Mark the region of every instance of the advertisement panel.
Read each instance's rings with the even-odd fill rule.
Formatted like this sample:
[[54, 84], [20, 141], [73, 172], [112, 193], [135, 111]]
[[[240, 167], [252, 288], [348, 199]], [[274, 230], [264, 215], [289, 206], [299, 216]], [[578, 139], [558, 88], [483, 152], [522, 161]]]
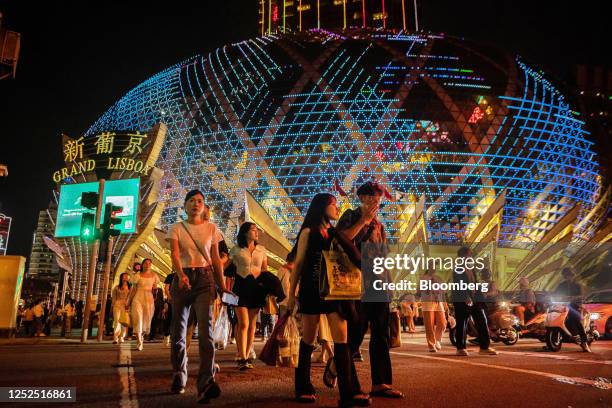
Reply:
[[4, 215], [5, 214], [0, 213], [0, 255], [6, 255], [9, 237], [12, 218]]
[[[56, 238], [79, 236], [80, 232], [82, 213], [94, 211], [81, 206], [81, 195], [85, 192], [98, 192], [98, 182], [90, 182], [92, 183], [70, 184], [62, 185], [60, 189], [60, 194], [56, 227], [55, 234]], [[139, 188], [140, 180], [136, 178], [134, 179], [116, 180], [106, 181], [103, 202], [104, 204], [113, 202], [112, 203], [123, 207], [123, 211], [115, 215], [122, 220], [121, 224], [115, 226], [116, 229], [121, 229], [123, 235], [136, 232], [139, 195]], [[104, 216], [104, 207], [101, 214], [102, 220]]]

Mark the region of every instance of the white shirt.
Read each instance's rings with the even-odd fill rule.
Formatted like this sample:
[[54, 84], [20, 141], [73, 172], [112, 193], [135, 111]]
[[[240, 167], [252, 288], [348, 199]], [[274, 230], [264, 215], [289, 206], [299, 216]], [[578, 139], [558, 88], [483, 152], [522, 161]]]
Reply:
[[[182, 223], [176, 223], [170, 226], [166, 240], [177, 240], [179, 244], [181, 266], [184, 268], [213, 266], [208, 263], [212, 260], [211, 251], [212, 245], [217, 243], [222, 236], [216, 225], [205, 220], [203, 223], [196, 225], [190, 224], [186, 222]], [[204, 257], [194, 242], [183, 226], [184, 224], [197, 242], [200, 249], [207, 255]]]
[[260, 245], [256, 245], [252, 255], [247, 246], [246, 248], [242, 248], [236, 245], [230, 250], [229, 257], [236, 267], [236, 273], [243, 278], [246, 278], [249, 274], [258, 275], [261, 271], [264, 260], [268, 257], [264, 246]]

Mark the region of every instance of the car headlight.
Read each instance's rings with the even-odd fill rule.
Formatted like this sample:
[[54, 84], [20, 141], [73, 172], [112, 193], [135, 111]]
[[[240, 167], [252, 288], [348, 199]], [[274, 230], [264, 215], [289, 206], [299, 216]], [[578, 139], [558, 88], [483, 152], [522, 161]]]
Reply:
[[590, 313], [590, 319], [593, 320], [598, 320], [602, 317], [602, 313], [598, 313], [597, 312], [593, 313]]

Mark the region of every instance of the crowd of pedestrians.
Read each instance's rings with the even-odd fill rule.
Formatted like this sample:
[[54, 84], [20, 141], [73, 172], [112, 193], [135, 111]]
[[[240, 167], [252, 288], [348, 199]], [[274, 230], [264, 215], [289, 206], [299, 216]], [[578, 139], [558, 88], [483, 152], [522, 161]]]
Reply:
[[[170, 247], [173, 270], [161, 283], [150, 259], [143, 259], [134, 269], [139, 271], [131, 279], [127, 273], [121, 273], [118, 285], [112, 289], [109, 310], [109, 327], [114, 343], [122, 343], [132, 336], [136, 337], [136, 349], [142, 351], [145, 339], [154, 340], [159, 334], [170, 351], [170, 391], [179, 394], [185, 392], [188, 376], [187, 350], [197, 326], [199, 365], [197, 380], [197, 402], [206, 403], [221, 396], [221, 387], [214, 379], [219, 367], [215, 362], [215, 351], [227, 345], [215, 338], [215, 321], [222, 319], [228, 325], [223, 335], [229, 344], [236, 343], [236, 361], [238, 370], [252, 370], [256, 356], [253, 345], [257, 330], [266, 341], [273, 331], [277, 317], [299, 315], [300, 337], [294, 373], [295, 400], [305, 403], [317, 402], [317, 391], [313, 385], [311, 368], [314, 350], [321, 350], [317, 362], [324, 364], [323, 383], [330, 387], [339, 387], [339, 406], [370, 406], [374, 398], [403, 399], [404, 393], [394, 387], [390, 350], [397, 343], [390, 337], [399, 336], [399, 325], [407, 333], [415, 333], [415, 319], [422, 319], [428, 352], [436, 353], [442, 350], [442, 337], [450, 321], [456, 328], [456, 355], [468, 356], [466, 345], [468, 320], [472, 318], [477, 331], [480, 354], [497, 355], [491, 346], [487, 318], [487, 305], [495, 303], [497, 292], [490, 273], [468, 269], [463, 273], [453, 273], [453, 282], [473, 283], [485, 280], [492, 289], [485, 299], [473, 291], [453, 291], [447, 304], [447, 294], [437, 290], [421, 290], [393, 300], [393, 294], [386, 291], [368, 292], [373, 280], [381, 278], [366, 267], [361, 270], [366, 302], [356, 299], [326, 299], [321, 291], [326, 265], [322, 260], [334, 242], [357, 268], [368, 258], [387, 255], [389, 250], [384, 226], [377, 218], [384, 190], [378, 183], [367, 182], [356, 191], [360, 206], [340, 214], [335, 195], [325, 193], [316, 194], [310, 203], [293, 247], [275, 275], [268, 271], [268, 252], [260, 242], [260, 230], [255, 223], [245, 222], [238, 229], [235, 245], [229, 250], [221, 231], [211, 221], [204, 194], [198, 190], [189, 191], [184, 200], [186, 219], [170, 226], [166, 239]], [[62, 325], [62, 335], [70, 336], [73, 326], [80, 326], [84, 305], [67, 298], [65, 305], [49, 312], [40, 301], [23, 308], [20, 319], [26, 335], [44, 336], [44, 323], [49, 313]], [[368, 345], [371, 383], [366, 389], [358, 377], [354, 364], [363, 360], [361, 351], [365, 333], [370, 332]], [[520, 281], [522, 299], [518, 312], [522, 322], [534, 312], [535, 299], [527, 281]], [[567, 272], [567, 278], [559, 290], [575, 296], [580, 290]], [[442, 283], [435, 270], [427, 269], [418, 279]], [[473, 255], [469, 248], [461, 247], [456, 256], [465, 258]], [[396, 334], [389, 327], [397, 324]]]

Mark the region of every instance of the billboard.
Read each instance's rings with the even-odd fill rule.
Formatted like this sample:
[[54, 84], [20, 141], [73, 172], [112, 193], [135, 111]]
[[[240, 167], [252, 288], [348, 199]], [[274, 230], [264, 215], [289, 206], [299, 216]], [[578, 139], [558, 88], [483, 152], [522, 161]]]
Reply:
[[[55, 234], [56, 238], [80, 236], [81, 218], [83, 213], [93, 211], [81, 206], [81, 194], [85, 192], [98, 192], [98, 182], [90, 182], [92, 183], [70, 184], [61, 185]], [[122, 234], [127, 234], [136, 232], [139, 197], [139, 187], [140, 179], [136, 178], [135, 179], [113, 180], [105, 182], [105, 186], [103, 200], [103, 204], [112, 203], [123, 207], [123, 212], [114, 215], [121, 220], [121, 224], [116, 225], [114, 229], [120, 229]], [[104, 208], [102, 208], [101, 219], [104, 217]]]
[[11, 224], [12, 218], [4, 215], [5, 214], [0, 213], [0, 255], [6, 255]]

